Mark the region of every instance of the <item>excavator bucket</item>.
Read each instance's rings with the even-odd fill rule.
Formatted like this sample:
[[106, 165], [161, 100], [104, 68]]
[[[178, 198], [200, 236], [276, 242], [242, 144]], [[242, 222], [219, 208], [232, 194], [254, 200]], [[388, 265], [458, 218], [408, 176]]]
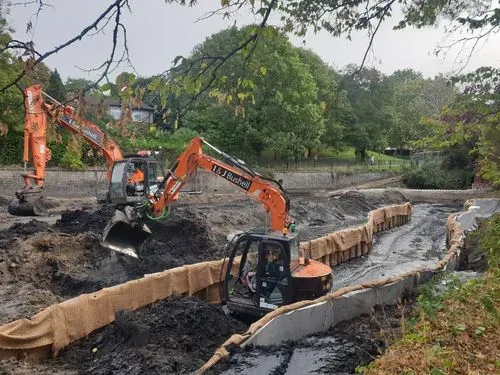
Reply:
[[146, 240], [151, 233], [150, 229], [144, 224], [137, 223], [131, 220], [124, 212], [116, 210], [111, 220], [105, 226], [101, 239], [101, 245], [104, 247], [131, 257], [137, 258]]
[[8, 211], [11, 215], [18, 216], [47, 216], [48, 212], [43, 203], [42, 199], [41, 198], [31, 201], [25, 200], [15, 199], [11, 201], [8, 207]]

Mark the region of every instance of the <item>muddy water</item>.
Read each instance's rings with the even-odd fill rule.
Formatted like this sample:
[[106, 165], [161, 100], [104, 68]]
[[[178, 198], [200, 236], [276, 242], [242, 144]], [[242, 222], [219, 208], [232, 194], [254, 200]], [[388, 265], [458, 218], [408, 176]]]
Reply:
[[419, 204], [414, 206], [411, 222], [401, 227], [397, 227], [375, 236], [374, 246], [368, 255], [340, 265], [334, 268], [334, 275], [332, 289], [335, 290], [350, 285], [398, 275], [422, 267], [431, 267], [444, 256], [446, 249], [446, 220], [451, 213], [460, 211], [462, 206], [454, 205], [441, 205]]
[[[226, 375], [289, 374], [354, 374], [356, 367], [370, 362], [386, 344], [385, 337], [380, 337], [380, 332], [394, 329], [398, 326], [399, 312], [395, 307], [389, 307], [382, 310], [378, 319], [367, 316], [342, 323], [327, 332], [307, 337], [300, 341], [288, 343], [275, 347], [251, 348], [245, 349], [231, 357], [230, 362], [221, 365], [216, 372]], [[400, 274], [419, 267], [434, 265], [446, 253], [446, 220], [449, 214], [460, 211], [460, 206], [420, 204], [415, 206], [411, 222], [402, 227], [392, 229], [376, 236], [374, 245], [369, 255], [343, 264], [334, 268], [334, 280], [333, 289]], [[382, 330], [381, 324], [389, 325]]]

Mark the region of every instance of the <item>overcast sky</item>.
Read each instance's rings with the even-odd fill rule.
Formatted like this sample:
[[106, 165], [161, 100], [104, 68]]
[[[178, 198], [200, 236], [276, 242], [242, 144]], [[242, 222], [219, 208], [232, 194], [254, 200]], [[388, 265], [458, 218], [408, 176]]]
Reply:
[[[169, 68], [176, 55], [188, 56], [194, 46], [200, 43], [208, 36], [233, 24], [235, 20], [223, 20], [219, 15], [196, 23], [197, 18], [220, 6], [220, 0], [205, 0], [195, 7], [189, 8], [168, 4], [161, 0], [131, 0], [132, 14], [126, 14], [124, 18], [127, 28], [129, 46], [134, 66], [141, 76], [148, 76]], [[402, 31], [392, 31], [395, 21], [382, 25], [375, 40], [374, 49], [367, 64], [389, 74], [398, 69], [411, 68], [421, 72], [427, 77], [459, 69], [462, 65], [455, 61], [458, 51], [453, 51], [446, 59], [434, 56], [433, 49], [446, 38], [441, 28], [431, 28], [422, 30], [410, 29]], [[44, 8], [37, 21], [32, 17], [35, 32], [33, 37], [37, 50], [44, 51], [51, 49], [77, 34], [109, 5], [111, 0], [46, 0], [55, 6]], [[109, 56], [111, 45], [111, 29], [105, 34], [100, 34], [72, 46], [45, 60], [51, 69], [57, 68], [63, 78], [72, 77], [96, 78], [96, 73], [90, 75], [77, 67], [90, 69], [101, 64]], [[355, 34], [352, 41], [334, 38], [324, 33], [307, 35], [305, 46], [313, 50], [332, 66], [341, 68], [350, 63], [360, 63], [368, 43], [366, 33]], [[484, 65], [500, 67], [500, 33], [491, 37], [488, 42], [477, 51], [467, 66], [468, 71]], [[7, 18], [9, 23], [15, 30], [15, 38], [28, 41], [32, 36], [26, 33], [26, 24], [37, 8], [30, 6], [12, 6]], [[258, 21], [249, 12], [245, 12], [235, 19], [239, 26]], [[298, 46], [302, 46], [302, 39], [291, 37], [291, 41]], [[124, 66], [121, 70], [132, 70]]]

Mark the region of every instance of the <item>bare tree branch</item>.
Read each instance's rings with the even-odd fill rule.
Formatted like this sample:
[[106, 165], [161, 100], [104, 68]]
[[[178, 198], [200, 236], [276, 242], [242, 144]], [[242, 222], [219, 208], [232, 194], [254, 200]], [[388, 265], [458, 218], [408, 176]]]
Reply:
[[[49, 51], [42, 54], [38, 53], [36, 60], [33, 55], [30, 65], [30, 68], [32, 68], [47, 59], [47, 58], [74, 43], [81, 40], [93, 29], [97, 29], [102, 20], [106, 18], [111, 13], [116, 12], [115, 17], [115, 21], [119, 22], [120, 18], [117, 14], [121, 14], [121, 9], [123, 6], [128, 4], [128, 0], [116, 0], [90, 24], [84, 28], [81, 32], [65, 42]], [[9, 88], [17, 84], [27, 74], [27, 66], [21, 73], [12, 81], [0, 89], [0, 93], [2, 93]], [[116, 49], [116, 39], [118, 27], [116, 24], [113, 33], [113, 44], [111, 56], [113, 57]], [[107, 74], [110, 63], [108, 59], [102, 66], [104, 67], [108, 66], [104, 73]], [[99, 81], [99, 83], [102, 79], [102, 75]]]

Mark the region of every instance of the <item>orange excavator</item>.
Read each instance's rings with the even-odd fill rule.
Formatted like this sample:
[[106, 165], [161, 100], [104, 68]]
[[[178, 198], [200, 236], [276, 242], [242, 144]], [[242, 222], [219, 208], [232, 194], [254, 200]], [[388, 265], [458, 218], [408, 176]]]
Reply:
[[[105, 227], [101, 242], [104, 247], [136, 257], [142, 248], [144, 242], [151, 233], [143, 219], [155, 219], [163, 217], [177, 198], [182, 186], [200, 169], [209, 171], [236, 186], [250, 197], [262, 203], [268, 215], [267, 224], [265, 228], [241, 232], [233, 236], [226, 250], [224, 270], [221, 274], [221, 298], [230, 310], [244, 314], [262, 315], [282, 305], [305, 299], [314, 299], [328, 292], [331, 284], [331, 268], [325, 264], [302, 257], [299, 251], [299, 241], [294, 224], [289, 215], [290, 203], [280, 183], [260, 175], [251, 169], [242, 161], [234, 158], [216, 148], [201, 138], [195, 137], [173, 166], [148, 195], [146, 204], [128, 206], [122, 211], [118, 210]], [[115, 163], [111, 177], [110, 194], [111, 200], [119, 198], [123, 192], [124, 170], [119, 163]], [[201, 146], [208, 146], [220, 159], [204, 154]], [[112, 181], [122, 181], [115, 185]]]
[[[101, 151], [106, 161], [108, 182], [111, 183], [111, 174], [116, 162], [126, 162], [129, 168], [129, 174], [139, 166], [139, 168], [147, 168], [162, 175], [161, 168], [155, 160], [146, 158], [151, 152], [141, 151], [136, 155], [125, 157], [119, 146], [107, 134], [94, 124], [80, 116], [74, 108], [60, 103], [49, 95], [43, 92], [41, 85], [33, 85], [24, 90], [25, 119], [24, 134], [24, 150], [23, 154], [24, 166], [24, 172], [22, 176], [24, 180], [24, 187], [15, 193], [16, 199], [12, 201], [8, 208], [10, 214], [20, 216], [43, 216], [48, 214], [39, 195], [44, 189], [46, 164], [51, 158], [51, 153], [47, 145], [47, 124], [49, 119], [59, 126], [63, 127], [80, 136], [93, 147]], [[146, 193], [143, 186], [136, 184], [135, 188], [140, 190], [126, 194], [117, 202], [111, 202], [108, 194], [97, 198], [102, 202], [125, 204], [134, 204], [139, 200], [145, 201]], [[34, 173], [27, 173], [27, 165], [30, 160], [30, 154], [33, 161]], [[51, 103], [44, 100], [45, 96]]]

